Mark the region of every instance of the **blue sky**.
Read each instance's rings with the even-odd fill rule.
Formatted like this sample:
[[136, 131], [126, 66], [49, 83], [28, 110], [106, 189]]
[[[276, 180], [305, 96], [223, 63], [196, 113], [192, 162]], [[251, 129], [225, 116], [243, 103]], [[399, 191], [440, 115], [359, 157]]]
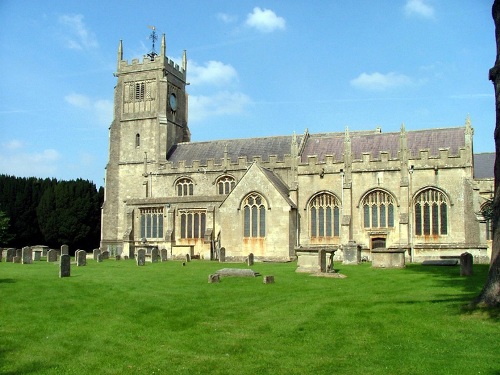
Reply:
[[108, 128], [112, 121], [113, 93], [118, 43], [123, 39], [124, 59], [142, 58], [151, 48], [148, 25], [154, 25], [159, 35], [166, 33], [168, 57], [180, 61], [184, 49], [188, 58], [189, 124], [193, 141], [298, 134], [308, 128], [311, 133], [373, 129], [380, 126], [384, 132], [398, 131], [403, 122], [408, 130], [439, 127], [462, 126], [469, 114], [475, 131], [474, 152], [493, 152], [495, 117], [493, 86], [488, 80], [488, 70], [494, 65], [496, 49], [491, 11], [492, 1], [486, 0], [315, 0], [248, 1], [244, 0], [80, 1], [48, 1], [0, 0], [1, 43], [0, 62], [2, 70], [0, 113], [0, 173], [18, 176], [54, 177], [60, 179], [89, 179], [102, 186], [108, 150]]

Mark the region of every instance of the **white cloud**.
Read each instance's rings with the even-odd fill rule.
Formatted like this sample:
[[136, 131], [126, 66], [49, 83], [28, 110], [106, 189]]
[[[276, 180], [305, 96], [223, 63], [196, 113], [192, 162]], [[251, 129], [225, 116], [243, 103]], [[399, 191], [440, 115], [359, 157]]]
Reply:
[[237, 16], [228, 14], [226, 13], [218, 13], [216, 16], [219, 20], [227, 24], [236, 22], [238, 18]]
[[64, 97], [65, 101], [73, 106], [84, 110], [89, 112], [94, 115], [98, 123], [102, 125], [109, 126], [113, 118], [113, 111], [114, 105], [112, 101], [103, 99], [94, 100], [85, 95], [75, 93], [71, 93]]
[[406, 15], [410, 16], [414, 16], [414, 15], [425, 18], [433, 18], [435, 13], [433, 7], [428, 4], [426, 0], [407, 0], [404, 8]]
[[219, 86], [228, 84], [236, 80], [238, 76], [236, 70], [230, 65], [217, 61], [208, 61], [203, 67], [191, 61], [188, 71], [188, 79], [191, 84], [201, 85], [204, 84], [215, 85]]
[[285, 29], [286, 22], [284, 18], [277, 16], [272, 10], [266, 9], [262, 9], [259, 7], [255, 7], [252, 13], [248, 14], [246, 21], [246, 25], [254, 28], [261, 32], [265, 32], [266, 33], [281, 29], [281, 30]]
[[400, 87], [409, 85], [413, 83], [411, 78], [405, 75], [392, 72], [386, 74], [382, 74], [378, 72], [369, 74], [365, 73], [360, 74], [358, 77], [350, 81], [350, 84], [355, 87], [360, 89], [374, 91], [382, 91], [387, 89]]
[[84, 16], [79, 14], [77, 15], [63, 15], [59, 17], [59, 23], [63, 25], [66, 29], [65, 28], [64, 36], [66, 40], [68, 48], [73, 49], [83, 50], [97, 48], [98, 44], [94, 33], [89, 30], [83, 21]]
[[209, 117], [231, 115], [244, 113], [246, 106], [251, 103], [250, 97], [240, 92], [226, 92], [219, 92], [212, 96], [197, 96], [191, 95], [189, 98], [189, 121], [194, 122], [201, 121]]
[[[46, 149], [39, 151], [26, 150], [27, 147], [21, 142], [16, 140], [12, 140], [2, 144], [2, 149], [0, 155], [0, 173], [22, 177], [29, 177], [33, 176], [38, 177], [56, 176], [58, 169], [58, 163], [61, 158], [59, 152], [53, 149]], [[9, 148], [13, 146], [14, 144], [16, 148]]]

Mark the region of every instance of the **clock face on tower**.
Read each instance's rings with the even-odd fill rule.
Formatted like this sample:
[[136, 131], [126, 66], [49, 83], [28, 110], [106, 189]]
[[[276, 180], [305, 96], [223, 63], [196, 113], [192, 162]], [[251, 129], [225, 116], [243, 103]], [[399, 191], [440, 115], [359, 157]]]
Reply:
[[177, 99], [174, 93], [171, 93], [169, 97], [169, 104], [172, 111], [176, 111], [177, 107]]

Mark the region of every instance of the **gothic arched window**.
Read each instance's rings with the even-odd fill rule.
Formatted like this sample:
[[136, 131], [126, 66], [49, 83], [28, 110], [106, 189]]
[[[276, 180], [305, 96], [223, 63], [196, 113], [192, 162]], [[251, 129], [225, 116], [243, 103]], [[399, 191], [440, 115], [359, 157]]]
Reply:
[[309, 204], [310, 233], [312, 238], [331, 237], [338, 237], [340, 234], [340, 205], [338, 199], [331, 193], [323, 192], [312, 198]]
[[389, 194], [381, 190], [376, 190], [366, 195], [362, 201], [364, 224], [364, 228], [390, 228], [394, 227], [394, 216], [395, 206], [393, 197]]
[[251, 193], [245, 198], [243, 202], [244, 224], [244, 237], [265, 237], [266, 233], [266, 207], [264, 198], [260, 194], [256, 193]]
[[217, 191], [218, 195], [229, 194], [235, 186], [236, 183], [234, 178], [230, 176], [223, 176], [218, 179], [216, 184], [217, 186]]
[[189, 196], [193, 195], [194, 185], [192, 181], [188, 178], [181, 178], [176, 184], [177, 196]]
[[414, 205], [415, 221], [415, 235], [419, 236], [424, 235], [448, 235], [448, 204], [445, 194], [438, 190], [430, 188], [423, 191], [416, 196]]

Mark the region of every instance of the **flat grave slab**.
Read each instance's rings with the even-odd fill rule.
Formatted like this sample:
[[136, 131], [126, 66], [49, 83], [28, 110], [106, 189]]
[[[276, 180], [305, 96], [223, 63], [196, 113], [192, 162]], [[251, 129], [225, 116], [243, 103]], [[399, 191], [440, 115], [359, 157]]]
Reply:
[[227, 276], [246, 277], [255, 277], [260, 276], [260, 273], [254, 271], [250, 269], [229, 268], [224, 268], [215, 272], [215, 274], [217, 274], [221, 276]]
[[458, 265], [458, 260], [454, 259], [443, 259], [441, 260], [426, 260], [422, 262], [422, 265], [427, 266], [454, 266]]

